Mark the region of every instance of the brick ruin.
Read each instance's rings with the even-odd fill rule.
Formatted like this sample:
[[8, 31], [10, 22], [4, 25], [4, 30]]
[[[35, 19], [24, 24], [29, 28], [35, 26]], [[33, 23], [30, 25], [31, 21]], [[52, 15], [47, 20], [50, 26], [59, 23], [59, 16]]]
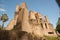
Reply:
[[50, 36], [57, 36], [57, 35], [53, 27], [53, 26], [49, 21], [48, 16], [43, 17], [43, 15], [41, 13], [37, 12], [30, 10], [32, 11], [28, 11], [28, 6], [27, 8], [26, 2], [25, 4], [23, 1], [22, 6], [18, 5], [16, 6], [16, 10], [14, 16], [14, 18], [13, 18], [5, 29], [6, 30], [12, 30], [14, 28], [16, 29], [14, 30], [25, 31], [29, 33], [33, 34], [37, 36], [45, 36], [43, 35]]

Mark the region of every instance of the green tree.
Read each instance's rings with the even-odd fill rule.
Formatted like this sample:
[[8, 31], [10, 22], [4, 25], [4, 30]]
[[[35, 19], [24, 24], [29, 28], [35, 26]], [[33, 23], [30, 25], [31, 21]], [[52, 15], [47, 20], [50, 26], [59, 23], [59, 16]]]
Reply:
[[8, 18], [7, 14], [3, 13], [5, 14], [2, 14], [1, 18], [2, 24], [2, 29], [4, 26], [4, 21], [5, 23], [8, 19]]
[[1, 20], [1, 15], [0, 17], [0, 22]]
[[56, 32], [57, 30], [60, 34], [60, 18], [59, 16], [56, 28]]
[[2, 29], [0, 24], [0, 31]]
[[56, 30], [57, 31], [60, 33], [60, 25], [57, 25]]

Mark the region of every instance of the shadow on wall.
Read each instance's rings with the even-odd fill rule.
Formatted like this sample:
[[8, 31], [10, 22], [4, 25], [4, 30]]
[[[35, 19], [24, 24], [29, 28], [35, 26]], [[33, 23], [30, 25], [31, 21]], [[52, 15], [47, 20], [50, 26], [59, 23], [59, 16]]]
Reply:
[[[28, 40], [28, 36], [29, 34], [28, 33], [23, 31], [19, 32], [12, 31], [4, 30], [0, 30], [0, 40], [24, 40], [22, 39]], [[30, 38], [33, 36], [29, 35], [32, 36]], [[32, 40], [32, 39], [31, 38], [31, 40]]]
[[18, 32], [14, 31], [2, 30], [0, 30], [0, 40], [42, 40], [42, 39], [35, 36], [36, 37], [31, 36], [33, 35], [24, 31], [19, 31], [21, 32], [16, 31]]

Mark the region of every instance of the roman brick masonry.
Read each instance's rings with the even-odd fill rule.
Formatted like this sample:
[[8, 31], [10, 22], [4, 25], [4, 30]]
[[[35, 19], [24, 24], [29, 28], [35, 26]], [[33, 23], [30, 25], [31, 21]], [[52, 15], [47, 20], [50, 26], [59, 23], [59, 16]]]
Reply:
[[30, 10], [32, 11], [28, 11], [28, 9], [26, 3], [25, 4], [23, 1], [22, 6], [18, 5], [17, 4], [15, 14], [14, 18], [13, 18], [5, 29], [6, 30], [12, 30], [13, 29], [21, 31], [25, 31], [25, 32], [33, 34], [37, 36], [43, 37], [44, 35], [49, 36], [57, 36], [57, 35], [53, 27], [53, 26], [49, 21], [48, 16], [43, 17], [41, 13], [37, 12]]

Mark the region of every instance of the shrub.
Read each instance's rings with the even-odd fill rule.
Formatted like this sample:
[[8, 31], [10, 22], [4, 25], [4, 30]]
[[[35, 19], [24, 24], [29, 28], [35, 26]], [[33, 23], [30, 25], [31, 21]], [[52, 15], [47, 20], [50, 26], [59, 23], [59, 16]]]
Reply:
[[45, 39], [50, 40], [60, 40], [60, 37], [55, 37], [49, 36], [45, 36], [44, 35]]

